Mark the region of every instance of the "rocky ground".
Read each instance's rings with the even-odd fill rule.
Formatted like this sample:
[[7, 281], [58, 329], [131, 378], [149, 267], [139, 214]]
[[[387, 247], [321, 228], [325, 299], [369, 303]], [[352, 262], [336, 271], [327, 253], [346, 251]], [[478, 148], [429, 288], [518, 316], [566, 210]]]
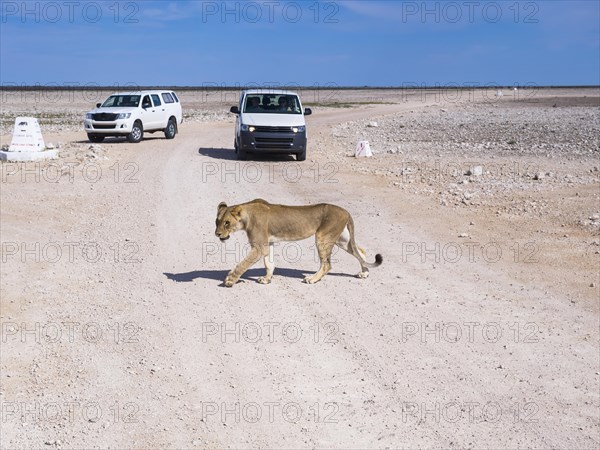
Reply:
[[[535, 194], [565, 186], [588, 186], [598, 184], [600, 163], [597, 158], [599, 153], [600, 117], [596, 98], [584, 99], [572, 106], [568, 106], [570, 98], [550, 97], [534, 102], [506, 100], [494, 102], [464, 103], [442, 108], [431, 107], [383, 116], [376, 121], [368, 119], [341, 123], [332, 129], [332, 149], [337, 150], [329, 153], [329, 160], [342, 162], [358, 173], [369, 173], [389, 179], [391, 184], [403, 190], [432, 196], [438, 199], [441, 205], [462, 206], [494, 205], [499, 199], [510, 200], [517, 193], [529, 192]], [[548, 213], [549, 204], [545, 201], [528, 205], [517, 202], [513, 205], [499, 207], [510, 212]], [[356, 142], [367, 140], [375, 157], [369, 160], [353, 158]], [[598, 229], [597, 211], [583, 211], [579, 221], [581, 225]]]

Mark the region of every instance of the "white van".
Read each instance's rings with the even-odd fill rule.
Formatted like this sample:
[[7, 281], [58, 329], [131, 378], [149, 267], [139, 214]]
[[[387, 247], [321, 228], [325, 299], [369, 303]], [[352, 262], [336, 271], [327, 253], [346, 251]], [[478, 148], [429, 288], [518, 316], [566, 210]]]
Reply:
[[234, 146], [238, 159], [244, 160], [248, 153], [282, 153], [295, 154], [298, 161], [306, 160], [307, 138], [305, 116], [312, 113], [310, 108], [303, 109], [299, 95], [293, 91], [266, 89], [242, 90], [239, 105], [231, 107], [230, 112], [237, 115], [235, 130]]
[[98, 103], [95, 109], [86, 114], [84, 122], [84, 128], [91, 142], [102, 142], [106, 136], [126, 136], [129, 142], [136, 143], [141, 141], [145, 132], [153, 133], [157, 131], [163, 131], [167, 139], [173, 139], [177, 133], [178, 125], [182, 123], [182, 110], [180, 102], [175, 92], [168, 90], [149, 90], [145, 91], [114, 93], [102, 103]]

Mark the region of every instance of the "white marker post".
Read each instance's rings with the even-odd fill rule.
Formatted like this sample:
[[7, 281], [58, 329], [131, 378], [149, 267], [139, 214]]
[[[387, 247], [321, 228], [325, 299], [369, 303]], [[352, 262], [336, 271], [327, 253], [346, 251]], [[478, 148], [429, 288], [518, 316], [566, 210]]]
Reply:
[[368, 141], [359, 141], [356, 148], [355, 153], [355, 157], [372, 157], [373, 155]]
[[8, 151], [0, 151], [0, 160], [11, 161], [30, 161], [49, 158], [56, 158], [59, 153], [55, 150], [46, 150], [44, 141], [37, 118], [27, 117], [16, 117], [11, 144]]

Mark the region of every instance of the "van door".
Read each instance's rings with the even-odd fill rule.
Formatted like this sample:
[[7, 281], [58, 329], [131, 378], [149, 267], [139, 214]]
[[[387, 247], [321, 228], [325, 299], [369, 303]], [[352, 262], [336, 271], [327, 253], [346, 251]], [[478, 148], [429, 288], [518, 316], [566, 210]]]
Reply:
[[243, 111], [242, 108], [244, 101], [245, 97], [243, 93], [240, 97], [239, 105], [238, 106], [239, 110], [239, 114], [236, 115], [235, 131], [234, 140], [234, 147], [237, 148], [237, 147], [240, 143], [240, 138], [241, 124], [243, 123], [242, 118]]

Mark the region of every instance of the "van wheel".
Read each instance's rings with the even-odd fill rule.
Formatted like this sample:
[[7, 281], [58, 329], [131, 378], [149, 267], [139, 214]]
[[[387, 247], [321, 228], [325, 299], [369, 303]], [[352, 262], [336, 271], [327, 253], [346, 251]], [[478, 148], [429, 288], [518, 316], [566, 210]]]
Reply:
[[240, 160], [246, 160], [247, 156], [247, 153], [245, 149], [243, 149], [236, 145], [236, 149], [237, 159]]
[[131, 143], [137, 143], [141, 141], [143, 137], [143, 127], [140, 121], [136, 121], [133, 126], [131, 131], [127, 136], [128, 141]]
[[90, 142], [97, 143], [103, 142], [105, 136], [93, 134], [89, 134], [87, 135]]
[[247, 155], [247, 152], [244, 150], [240, 149], [236, 139], [234, 139], [234, 150], [236, 154], [238, 160], [245, 160]]
[[167, 126], [164, 130], [164, 132], [166, 139], [173, 139], [175, 136], [177, 132], [177, 126], [175, 120], [171, 117], [168, 122]]
[[301, 153], [296, 154], [296, 160], [299, 161], [305, 161], [306, 159], [306, 149]]

